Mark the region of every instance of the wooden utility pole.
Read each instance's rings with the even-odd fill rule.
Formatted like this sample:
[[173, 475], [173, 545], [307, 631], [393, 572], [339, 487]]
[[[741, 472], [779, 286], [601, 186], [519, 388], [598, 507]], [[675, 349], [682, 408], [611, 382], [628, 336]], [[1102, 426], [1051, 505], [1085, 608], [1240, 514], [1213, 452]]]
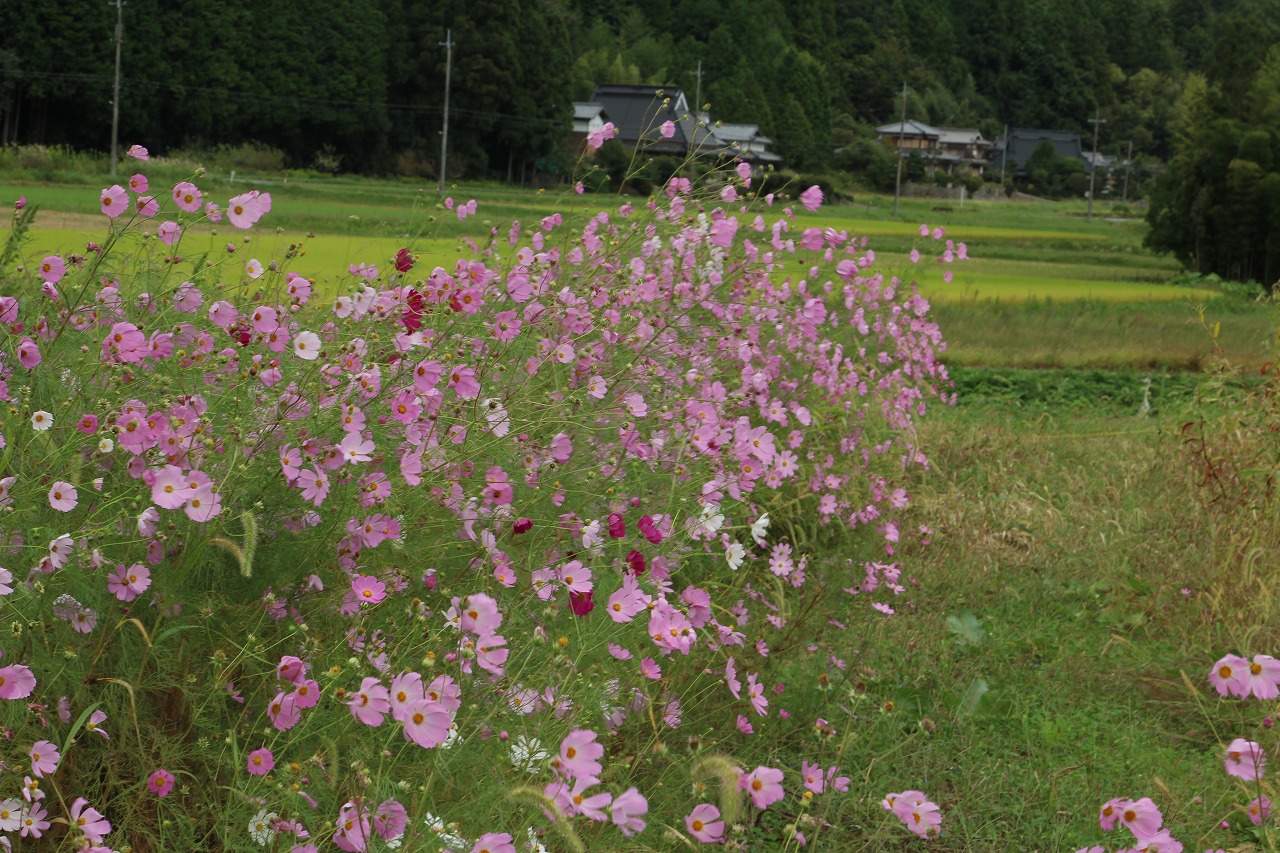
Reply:
[[112, 106], [112, 131], [110, 161], [110, 174], [114, 177], [117, 173], [119, 148], [118, 139], [118, 132], [121, 80], [122, 36], [122, 12], [124, 4], [123, 0], [115, 0], [114, 4], [117, 10], [117, 20], [115, 32], [115, 67]]
[[1097, 157], [1098, 135], [1100, 125], [1106, 123], [1105, 120], [1100, 119], [1097, 108], [1095, 108], [1095, 118], [1088, 120], [1094, 127], [1093, 152], [1091, 160], [1090, 185], [1087, 212], [1087, 221], [1092, 222], [1092, 211], [1096, 174], [1098, 166]]
[[445, 42], [438, 44], [447, 48], [445, 92], [443, 111], [443, 124], [441, 138], [441, 154], [439, 180], [439, 194], [441, 198], [445, 197], [447, 178], [447, 165], [449, 114], [449, 100], [451, 81], [451, 68], [453, 43], [451, 39], [451, 29], [447, 29]]
[[1127, 193], [1132, 162], [1132, 157], [1133, 143], [1131, 139], [1128, 144], [1128, 153], [1126, 159], [1126, 166], [1123, 193], [1123, 202], [1127, 205]]
[[907, 86], [904, 80], [902, 95], [902, 103], [899, 140], [897, 170], [895, 189], [894, 217], [899, 216], [899, 209], [903, 163], [907, 96]]

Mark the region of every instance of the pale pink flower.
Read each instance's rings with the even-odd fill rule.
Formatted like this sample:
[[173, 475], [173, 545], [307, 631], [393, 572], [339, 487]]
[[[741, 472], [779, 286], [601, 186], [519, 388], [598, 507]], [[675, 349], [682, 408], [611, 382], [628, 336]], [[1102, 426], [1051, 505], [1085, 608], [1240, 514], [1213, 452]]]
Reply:
[[309, 331], [302, 331], [293, 338], [293, 350], [296, 356], [305, 360], [315, 360], [321, 352], [321, 340], [316, 333]]
[[100, 204], [102, 212], [111, 218], [116, 218], [127, 210], [128, 200], [127, 191], [118, 184], [101, 191]]
[[818, 185], [811, 186], [800, 194], [800, 202], [809, 211], [816, 211], [822, 204], [824, 200], [824, 194], [822, 190]]
[[381, 602], [386, 596], [386, 583], [372, 576], [357, 576], [351, 582], [351, 592], [357, 602], [362, 605], [375, 605]]
[[1227, 654], [1215, 663], [1209, 674], [1209, 680], [1220, 695], [1242, 698], [1248, 695], [1248, 680], [1250, 668], [1249, 661], [1239, 656], [1232, 654]]
[[149, 158], [149, 152], [147, 148], [140, 145], [134, 144], [126, 151], [126, 155], [135, 159], [142, 161], [147, 161]]
[[1247, 808], [1249, 818], [1253, 824], [1259, 825], [1271, 815], [1272, 811], [1272, 803], [1267, 796], [1261, 796], [1251, 802]]
[[95, 809], [88, 805], [88, 799], [81, 797], [74, 801], [70, 811], [71, 825], [79, 830], [87, 839], [95, 844], [100, 844], [104, 836], [111, 832], [111, 824]]
[[1225, 760], [1225, 769], [1228, 774], [1246, 781], [1253, 781], [1261, 778], [1266, 761], [1266, 756], [1259, 744], [1240, 738], [1236, 738], [1227, 746]]
[[1280, 696], [1280, 661], [1269, 655], [1261, 654], [1254, 656], [1247, 669], [1246, 686], [1248, 693], [1256, 698], [1265, 700], [1274, 699]]
[[648, 803], [646, 798], [633, 786], [616, 797], [611, 808], [611, 820], [625, 836], [629, 837], [644, 830], [646, 823], [640, 816], [646, 814], [648, 810]]
[[50, 506], [57, 511], [68, 512], [74, 509], [78, 504], [78, 492], [72, 484], [62, 481], [58, 481], [53, 484], [48, 494]]
[[706, 844], [719, 844], [723, 841], [725, 825], [716, 806], [704, 803], [695, 806], [691, 813], [685, 817], [686, 826], [692, 836], [700, 842]]
[[149, 218], [155, 216], [159, 211], [159, 206], [153, 196], [138, 196], [135, 201], [135, 207], [138, 215], [145, 218]]
[[438, 703], [426, 697], [419, 699], [412, 699], [405, 707], [404, 734], [405, 738], [425, 748], [433, 748], [445, 742], [448, 738], [452, 719], [450, 714]]
[[782, 784], [784, 775], [782, 770], [760, 766], [748, 774], [741, 774], [739, 778], [738, 789], [748, 793], [754, 805], [758, 808], [764, 809], [770, 805], [783, 799], [785, 794]]
[[172, 192], [172, 198], [178, 208], [185, 212], [193, 213], [199, 210], [202, 202], [202, 192], [193, 184], [185, 180], [176, 184]]
[[617, 129], [612, 122], [606, 122], [601, 128], [588, 134], [587, 139], [587, 144], [593, 149], [599, 149], [607, 140], [612, 138], [617, 135]]
[[599, 760], [604, 754], [604, 747], [596, 741], [597, 736], [595, 732], [590, 730], [577, 730], [572, 732], [561, 742], [559, 768], [564, 775], [574, 778], [589, 776], [598, 778], [602, 770]]
[[36, 680], [29, 667], [19, 664], [11, 664], [0, 668], [0, 699], [12, 700], [17, 699], [25, 699], [31, 695], [36, 685]]
[[668, 120], [661, 125], [659, 129], [660, 135], [664, 138], [669, 139], [673, 137], [675, 132], [676, 127], [674, 121]]
[[390, 693], [375, 677], [367, 677], [362, 680], [360, 688], [346, 701], [352, 713], [360, 722], [373, 727], [381, 726], [386, 714], [390, 709]]
[[65, 261], [61, 257], [56, 255], [52, 255], [44, 258], [39, 269], [39, 274], [44, 281], [50, 284], [56, 284], [64, 277], [66, 269]]
[[61, 756], [56, 745], [46, 740], [40, 740], [35, 743], [29, 751], [32, 773], [36, 778], [42, 778], [47, 774], [55, 772], [59, 764]]

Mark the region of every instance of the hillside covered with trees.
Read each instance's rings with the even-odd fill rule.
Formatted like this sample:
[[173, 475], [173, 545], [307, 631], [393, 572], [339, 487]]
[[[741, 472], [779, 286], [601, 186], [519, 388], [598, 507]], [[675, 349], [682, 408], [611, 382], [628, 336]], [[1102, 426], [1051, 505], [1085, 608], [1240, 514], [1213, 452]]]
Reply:
[[[455, 45], [451, 98], [451, 174], [504, 178], [527, 163], [553, 170], [565, 164], [572, 101], [586, 99], [600, 82], [675, 84], [711, 105], [716, 118], [759, 124], [791, 165], [801, 169], [859, 168], [872, 126], [897, 119], [903, 81], [907, 82], [911, 117], [934, 124], [976, 126], [995, 139], [1004, 124], [1087, 132], [1096, 106], [1107, 120], [1101, 149], [1120, 154], [1131, 140], [1136, 154], [1165, 161], [1172, 156], [1186, 87], [1220, 87], [1227, 98], [1275, 42], [1280, 0], [772, 0], [620, 0], [608, 4], [577, 0], [452, 0], [427, 4], [401, 0], [319, 0], [291, 3], [131, 0], [123, 7], [121, 138], [164, 151], [255, 141], [283, 152], [287, 165], [373, 173], [434, 174], [444, 97], [445, 33], [450, 28]], [[102, 150], [109, 146], [117, 7], [112, 3], [7, 3], [0, 10], [0, 142], [59, 144]]]

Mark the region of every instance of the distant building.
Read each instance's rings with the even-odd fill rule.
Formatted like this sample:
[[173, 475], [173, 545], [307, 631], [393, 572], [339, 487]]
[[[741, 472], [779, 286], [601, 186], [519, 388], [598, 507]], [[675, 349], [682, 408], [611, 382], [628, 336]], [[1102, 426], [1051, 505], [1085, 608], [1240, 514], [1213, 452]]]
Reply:
[[941, 166], [949, 174], [982, 174], [988, 164], [991, 145], [976, 128], [958, 128], [934, 127], [915, 120], [908, 120], [878, 127], [876, 131], [881, 143], [896, 150], [900, 149], [908, 154], [917, 153], [933, 171]]
[[754, 124], [728, 123], [712, 123], [708, 115], [703, 114], [707, 123], [711, 125], [714, 136], [729, 150], [746, 162], [760, 166], [771, 164], [776, 166], [782, 163], [781, 156], [769, 150], [773, 140], [760, 133], [759, 126]]
[[574, 150], [580, 153], [586, 149], [586, 139], [589, 134], [602, 128], [609, 119], [602, 104], [591, 102], [573, 102], [574, 113], [571, 139]]
[[[643, 146], [647, 154], [683, 156], [693, 153], [718, 153], [725, 147], [708, 126], [700, 126], [690, 109], [685, 95], [678, 87], [670, 86], [604, 84], [597, 86], [590, 102], [599, 104], [618, 130], [617, 139], [630, 147]], [[669, 120], [674, 125], [671, 137], [662, 137], [661, 128]]]
[[[1022, 177], [1026, 175], [1026, 165], [1039, 146], [1046, 141], [1050, 142], [1059, 157], [1079, 160], [1084, 166], [1086, 174], [1093, 171], [1092, 153], [1084, 151], [1079, 134], [1064, 131], [1018, 128], [1010, 127], [1005, 139], [997, 141], [994, 147], [990, 165], [993, 171], [999, 171], [1003, 163], [1005, 177]], [[1105, 170], [1114, 159], [1098, 156], [1098, 165]]]

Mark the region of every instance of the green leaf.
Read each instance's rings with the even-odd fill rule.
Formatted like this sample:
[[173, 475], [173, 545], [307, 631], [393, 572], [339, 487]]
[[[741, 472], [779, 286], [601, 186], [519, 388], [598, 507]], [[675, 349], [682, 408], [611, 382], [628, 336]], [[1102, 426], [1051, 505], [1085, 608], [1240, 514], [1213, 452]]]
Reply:
[[954, 710], [956, 718], [962, 720], [970, 716], [976, 711], [983, 699], [991, 690], [989, 684], [983, 679], [979, 678], [974, 680], [960, 698]]
[[958, 614], [953, 614], [948, 617], [947, 622], [949, 628], [955, 635], [956, 643], [963, 646], [968, 645], [978, 646], [985, 640], [986, 633], [980, 622], [974, 614], [968, 611], [964, 611]]

